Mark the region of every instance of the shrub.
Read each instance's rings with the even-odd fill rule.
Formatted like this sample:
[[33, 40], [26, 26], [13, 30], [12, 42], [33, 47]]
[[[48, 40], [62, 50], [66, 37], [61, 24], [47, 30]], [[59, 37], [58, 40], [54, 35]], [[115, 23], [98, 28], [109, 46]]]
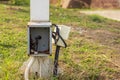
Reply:
[[29, 5], [30, 1], [31, 0], [10, 0], [10, 3], [16, 5]]
[[100, 23], [105, 22], [105, 19], [107, 18], [104, 18], [98, 15], [94, 14], [95, 15], [91, 15], [89, 16], [92, 21]]

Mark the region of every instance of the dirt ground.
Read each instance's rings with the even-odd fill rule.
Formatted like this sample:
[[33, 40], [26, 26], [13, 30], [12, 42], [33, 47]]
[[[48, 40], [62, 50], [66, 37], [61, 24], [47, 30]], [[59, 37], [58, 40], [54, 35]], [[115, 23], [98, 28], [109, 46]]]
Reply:
[[97, 14], [106, 18], [107, 18], [120, 21], [120, 10], [97, 10], [95, 11], [80, 11], [80, 13], [84, 13], [89, 15], [93, 14]]
[[[111, 32], [107, 30], [99, 29], [101, 30], [93, 30], [95, 31], [91, 30], [87, 30], [85, 34], [87, 36], [88, 36], [95, 41], [96, 41], [102, 44], [102, 45], [106, 45], [111, 47], [114, 48], [116, 48], [114, 49], [118, 52], [116, 53], [120, 53], [120, 43], [116, 42], [116, 41], [120, 39], [120, 33], [119, 32], [115, 33], [117, 32]], [[80, 13], [84, 13], [89, 15], [93, 14], [97, 14], [106, 18], [107, 18], [115, 20], [120, 21], [120, 10], [103, 10], [99, 11], [80, 11]], [[116, 25], [116, 23], [112, 23], [110, 27], [109, 25], [109, 28], [114, 29], [119, 31], [120, 30], [120, 26], [119, 21]], [[116, 26], [111, 26], [114, 25]]]
[[90, 29], [81, 29], [80, 27], [79, 31], [78, 28], [76, 28], [78, 29], [74, 28], [76, 32], [77, 31], [81, 32], [80, 33], [82, 36], [90, 41], [92, 41], [98, 43], [102, 45], [108, 46], [110, 48], [115, 50], [115, 53], [118, 53], [119, 55], [120, 51], [120, 43], [116, 41], [120, 39], [120, 33], [116, 33], [108, 31], [109, 30], [99, 29], [94, 30]]
[[[120, 69], [120, 42], [117, 42], [115, 41], [120, 39], [120, 33], [116, 33], [108, 31], [109, 30], [98, 29], [94, 30], [90, 29], [74, 28], [74, 31], [76, 31], [80, 33], [80, 36], [78, 36], [86, 39], [90, 41], [88, 42], [93, 42], [97, 43], [101, 46], [106, 46], [106, 48], [103, 48], [102, 51], [101, 51], [98, 53], [104, 54], [108, 53], [109, 54], [110, 52], [111, 56], [110, 54], [112, 62], [116, 65], [119, 66]], [[114, 51], [112, 52], [108, 51], [110, 50]], [[120, 28], [118, 25], [119, 29], [120, 31]]]
[[[115, 22], [111, 23], [109, 27], [105, 29], [94, 29], [96, 30], [90, 29], [85, 29], [79, 28], [81, 29], [75, 28], [75, 31], [79, 31], [82, 36], [90, 41], [92, 41], [96, 43], [99, 43], [100, 45], [104, 45], [108, 47], [113, 50], [115, 51], [113, 52], [112, 53], [117, 56], [111, 56], [113, 62], [118, 65], [120, 66], [119, 60], [120, 62], [120, 56], [116, 55], [119, 54], [120, 54], [120, 41], [119, 43], [120, 37], [120, 24], [119, 22], [115, 23], [113, 23]], [[120, 10], [104, 10], [100, 11], [80, 11], [80, 13], [84, 13], [89, 15], [93, 14], [97, 14], [106, 18], [112, 19], [115, 20], [120, 21]], [[112, 29], [117, 30], [117, 32], [113, 32], [108, 29], [108, 28]], [[107, 49], [103, 50], [103, 53], [106, 53], [107, 51]]]

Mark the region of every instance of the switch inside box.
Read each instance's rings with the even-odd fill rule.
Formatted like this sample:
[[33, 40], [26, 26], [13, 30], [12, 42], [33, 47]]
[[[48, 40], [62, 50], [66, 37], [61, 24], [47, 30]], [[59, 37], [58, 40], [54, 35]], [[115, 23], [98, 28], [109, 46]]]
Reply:
[[51, 52], [51, 47], [52, 43], [50, 42], [52, 42], [51, 37], [52, 39], [51, 31], [51, 27], [50, 29], [51, 24], [49, 24], [43, 23], [45, 24], [41, 23], [30, 23], [28, 26], [28, 41], [29, 49], [28, 50], [30, 51], [28, 51], [31, 56], [32, 53], [32, 55], [36, 54], [34, 55], [46, 54], [50, 54]]

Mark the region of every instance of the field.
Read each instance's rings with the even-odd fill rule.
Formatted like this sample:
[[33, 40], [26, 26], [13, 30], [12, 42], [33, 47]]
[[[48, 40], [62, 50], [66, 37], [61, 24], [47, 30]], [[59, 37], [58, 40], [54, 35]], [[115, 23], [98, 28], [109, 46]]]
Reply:
[[[60, 68], [63, 72], [60, 74], [58, 79], [53, 77], [52, 76], [51, 80], [120, 80], [120, 28], [120, 22], [104, 18], [100, 16], [96, 15], [89, 15], [82, 14], [80, 13], [80, 9], [64, 9], [56, 7], [51, 6], [50, 9], [50, 16], [51, 22], [58, 24], [62, 24], [67, 25], [71, 27], [71, 31], [69, 39], [67, 42], [68, 43], [68, 47], [66, 49], [62, 48], [60, 52], [60, 57], [59, 64]], [[25, 61], [29, 58], [26, 53], [27, 53], [27, 22], [29, 22], [29, 6], [14, 6], [10, 5], [0, 4], [0, 80], [23, 80], [19, 69], [22, 65], [24, 61]]]

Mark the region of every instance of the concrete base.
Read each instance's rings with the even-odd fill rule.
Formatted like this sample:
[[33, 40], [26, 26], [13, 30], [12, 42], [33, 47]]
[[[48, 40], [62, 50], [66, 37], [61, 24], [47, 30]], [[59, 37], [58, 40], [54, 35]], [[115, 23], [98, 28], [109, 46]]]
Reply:
[[[41, 56], [43, 57], [37, 56], [31, 56], [35, 58], [35, 59], [30, 69], [29, 73], [29, 77], [33, 76], [31, 77], [35, 78], [35, 77], [39, 78], [43, 78], [48, 79], [51, 75], [52, 77], [53, 69], [53, 64], [52, 60], [49, 60], [51, 59], [47, 56]], [[31, 58], [29, 58], [28, 61], [24, 62], [23, 66], [20, 68], [21, 72], [23, 73], [21, 74], [24, 74], [26, 67], [30, 61]]]

